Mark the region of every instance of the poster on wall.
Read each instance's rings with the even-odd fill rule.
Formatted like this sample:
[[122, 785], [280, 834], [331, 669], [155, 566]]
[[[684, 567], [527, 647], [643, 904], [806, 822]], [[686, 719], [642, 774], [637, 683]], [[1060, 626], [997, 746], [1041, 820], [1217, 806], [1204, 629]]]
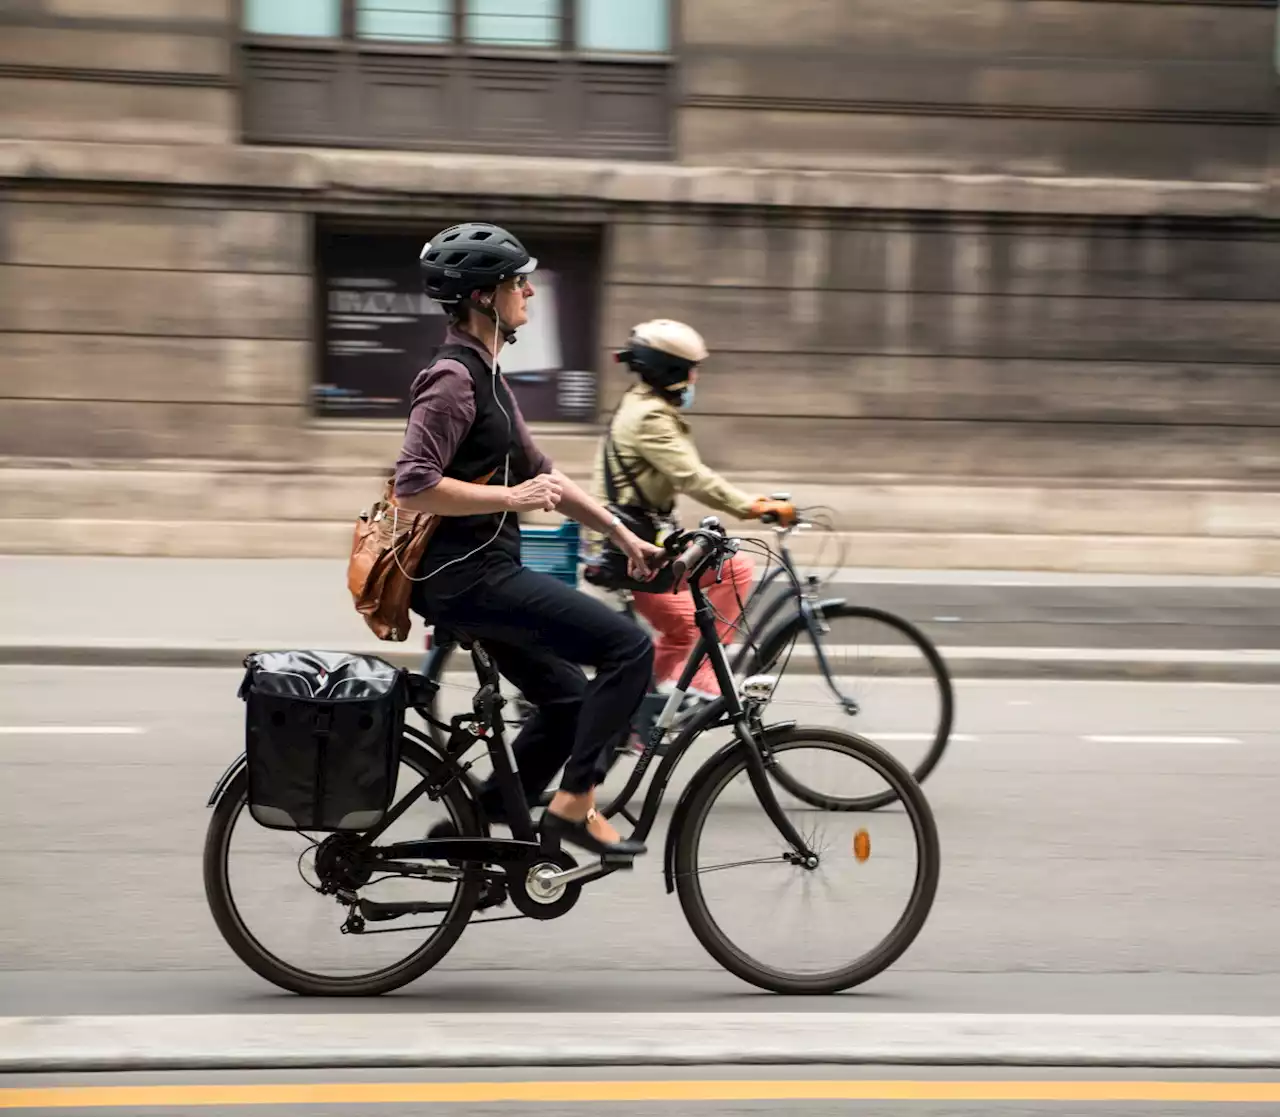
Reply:
[[[315, 412], [322, 417], [406, 418], [411, 384], [443, 340], [448, 320], [441, 307], [423, 294], [417, 260], [425, 237], [402, 234], [341, 232], [323, 230], [318, 241], [323, 330], [319, 374], [312, 393]], [[530, 305], [530, 321], [501, 353], [500, 366], [529, 422], [593, 422], [596, 409], [595, 340], [599, 244], [580, 235], [521, 235], [527, 248], [539, 261]]]

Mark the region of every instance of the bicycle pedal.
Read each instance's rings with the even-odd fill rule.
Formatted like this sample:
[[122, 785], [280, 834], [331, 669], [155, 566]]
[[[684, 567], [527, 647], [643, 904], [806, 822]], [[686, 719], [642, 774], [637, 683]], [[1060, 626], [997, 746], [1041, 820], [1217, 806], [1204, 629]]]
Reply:
[[621, 870], [629, 870], [634, 868], [635, 862], [635, 855], [614, 855], [602, 854], [600, 860], [601, 865], [614, 869]]

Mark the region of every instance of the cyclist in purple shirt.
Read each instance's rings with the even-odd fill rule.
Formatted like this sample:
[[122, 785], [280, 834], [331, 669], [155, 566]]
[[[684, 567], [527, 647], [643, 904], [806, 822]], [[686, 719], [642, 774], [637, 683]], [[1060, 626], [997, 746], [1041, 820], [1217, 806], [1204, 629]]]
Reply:
[[[421, 262], [427, 293], [447, 309], [452, 324], [432, 363], [413, 383], [410, 420], [396, 468], [395, 496], [400, 506], [441, 517], [415, 579], [412, 607], [429, 622], [482, 641], [500, 671], [537, 708], [512, 745], [525, 794], [532, 805], [563, 764], [562, 783], [539, 822], [543, 831], [593, 852], [618, 856], [643, 854], [643, 844], [626, 839], [595, 809], [595, 785], [605, 757], [627, 737], [635, 710], [649, 687], [653, 657], [652, 641], [639, 628], [598, 601], [521, 564], [518, 514], [528, 510], [557, 510], [593, 530], [606, 533], [627, 556], [635, 577], [647, 577], [664, 552], [640, 539], [556, 467], [536, 446], [497, 365], [498, 355], [527, 321], [535, 261], [511, 233], [489, 223], [467, 223], [441, 231], [422, 249]], [[480, 800], [491, 818], [502, 816], [500, 792], [490, 782]], [[589, 682], [580, 664], [596, 668]]]

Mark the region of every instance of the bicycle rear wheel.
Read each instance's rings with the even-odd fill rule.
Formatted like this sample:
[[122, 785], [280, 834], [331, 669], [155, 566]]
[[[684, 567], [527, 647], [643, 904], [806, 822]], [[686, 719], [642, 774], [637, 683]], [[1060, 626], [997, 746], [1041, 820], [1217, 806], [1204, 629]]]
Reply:
[[[757, 987], [784, 994], [825, 994], [855, 987], [885, 970], [907, 950], [923, 928], [936, 895], [941, 857], [935, 821], [923, 792], [899, 762], [872, 742], [832, 728], [801, 726], [768, 731], [762, 743], [765, 753], [803, 772], [802, 750], [845, 761], [850, 779], [887, 785], [904, 810], [883, 813], [855, 828], [844, 815], [779, 796], [779, 803], [820, 859], [816, 866], [797, 865], [788, 845], [764, 811], [749, 780], [747, 748], [740, 747], [711, 759], [694, 776], [675, 840], [676, 889], [687, 921], [704, 948], [728, 971]], [[889, 910], [884, 931], [871, 930], [865, 948], [850, 941], [874, 926], [876, 906]], [[822, 910], [789, 918], [788, 899], [819, 901]], [[809, 946], [808, 962], [793, 957]], [[766, 944], [775, 934], [782, 940], [776, 947]], [[749, 884], [744, 880], [748, 871], [757, 874]]]
[[[230, 782], [215, 807], [206, 834], [203, 863], [206, 898], [219, 932], [239, 958], [267, 981], [297, 994], [328, 996], [381, 994], [409, 983], [440, 962], [462, 934], [480, 897], [481, 881], [462, 879], [435, 883], [367, 872], [343, 835], [316, 835], [260, 827], [247, 811], [248, 776], [243, 768]], [[429, 750], [407, 739], [402, 743], [397, 802], [425, 778], [442, 787], [436, 801], [424, 794], [379, 838], [379, 844], [425, 837], [432, 824], [447, 817], [460, 835], [481, 835], [482, 829], [469, 796]], [[321, 889], [338, 875], [345, 877], [344, 885], [368, 900], [430, 902], [438, 913], [400, 917], [357, 934], [344, 931], [346, 907]]]
[[[955, 715], [954, 687], [944, 659], [932, 641], [917, 627], [900, 616], [875, 608], [839, 602], [823, 609], [822, 650], [834, 685], [859, 705], [856, 714], [846, 711], [821, 672], [811, 633], [803, 617], [797, 612], [766, 635], [747, 674], [765, 674], [785, 670], [769, 709], [772, 716], [807, 722], [818, 719], [840, 729], [847, 728], [891, 750], [918, 783], [923, 783], [939, 764], [950, 741]], [[801, 781], [783, 765], [775, 775], [791, 794], [812, 805], [830, 811], [869, 811], [895, 801], [889, 789], [875, 795], [853, 796], [836, 794], [823, 784], [821, 773], [813, 773], [814, 784]]]

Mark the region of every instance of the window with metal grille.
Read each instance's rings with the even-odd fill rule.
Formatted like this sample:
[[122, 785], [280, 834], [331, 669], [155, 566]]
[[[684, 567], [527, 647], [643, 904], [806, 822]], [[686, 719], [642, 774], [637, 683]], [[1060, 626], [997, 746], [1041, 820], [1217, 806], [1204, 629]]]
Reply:
[[672, 29], [675, 0], [241, 0], [245, 138], [249, 142], [663, 159], [671, 158]]
[[665, 54], [670, 50], [671, 0], [242, 0], [243, 30], [251, 36], [376, 39], [412, 43], [458, 43], [529, 48], [553, 48], [586, 51]]

